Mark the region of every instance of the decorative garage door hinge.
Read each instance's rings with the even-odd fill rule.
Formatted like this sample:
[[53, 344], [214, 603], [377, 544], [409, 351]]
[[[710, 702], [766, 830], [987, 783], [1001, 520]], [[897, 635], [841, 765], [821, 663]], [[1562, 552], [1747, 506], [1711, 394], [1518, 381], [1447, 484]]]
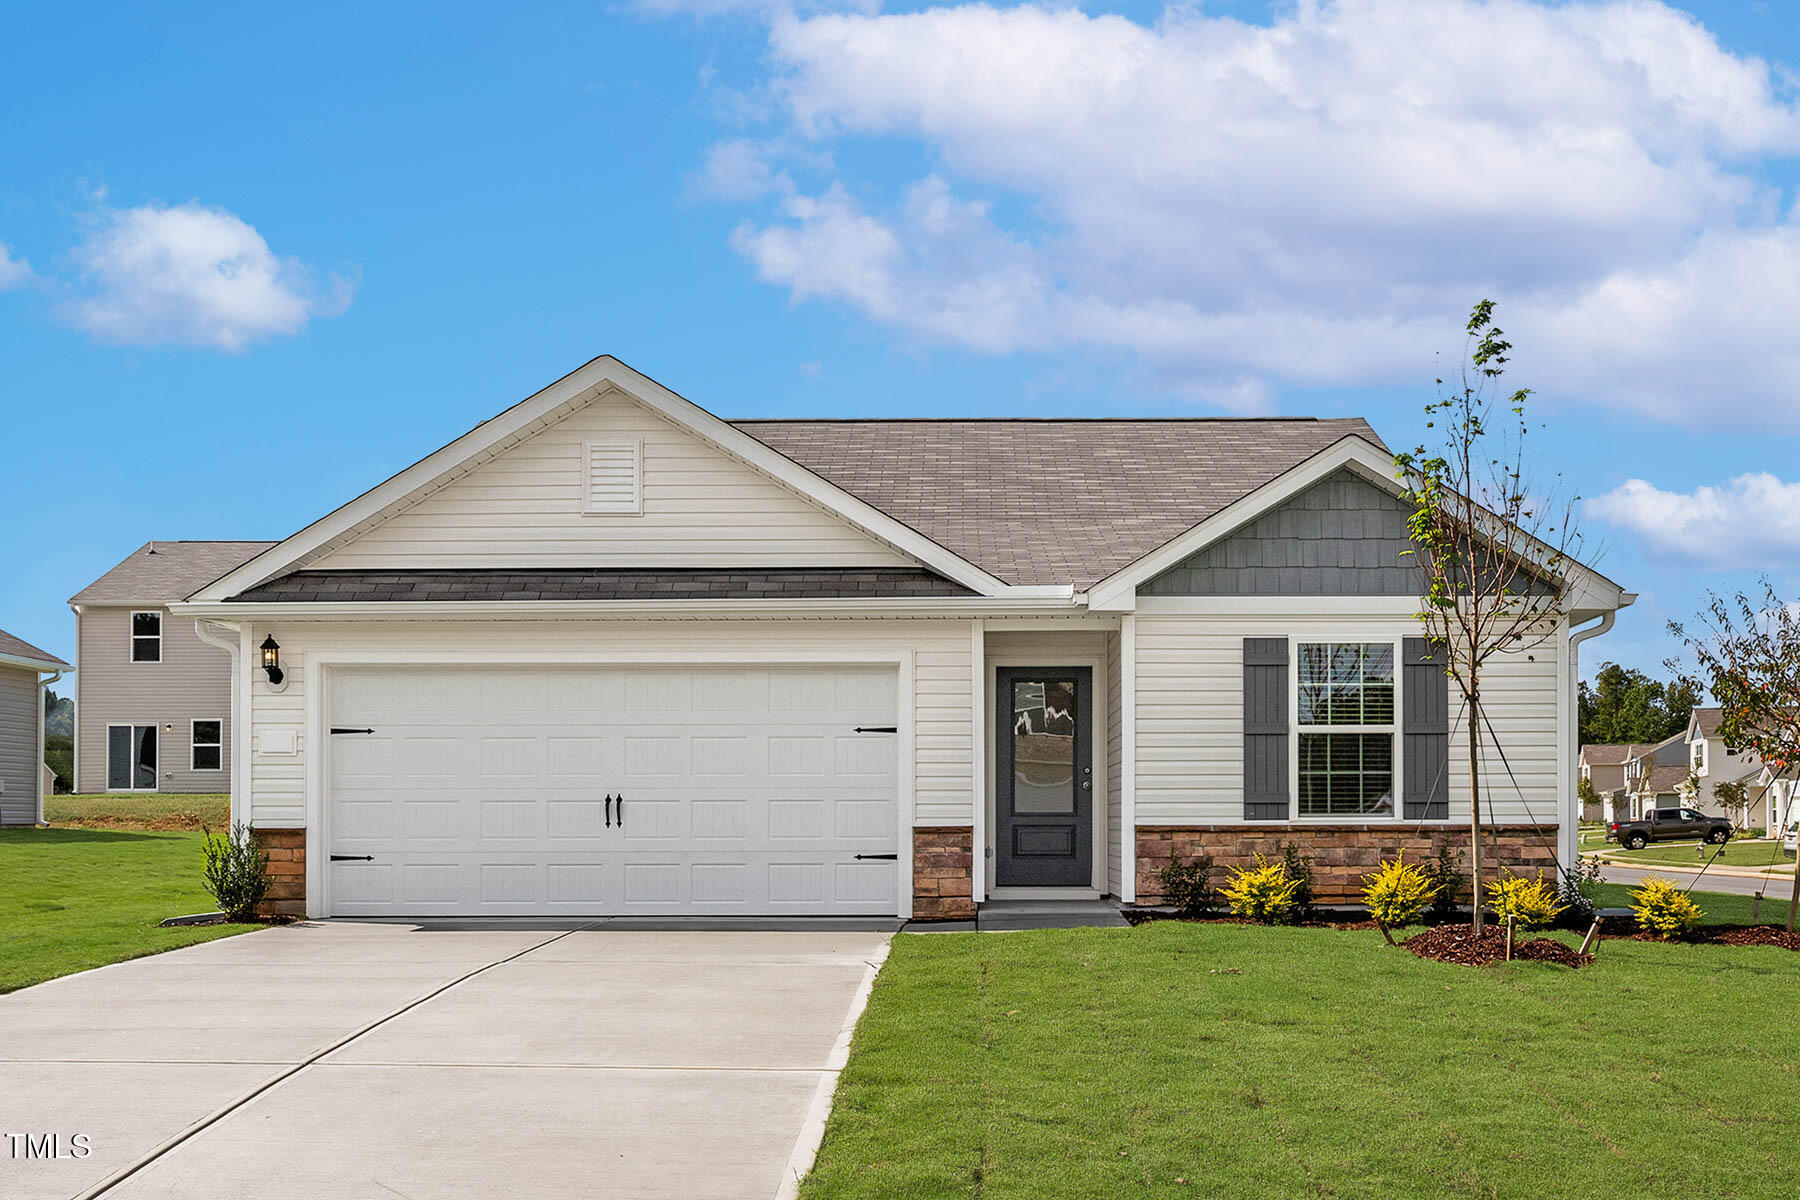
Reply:
[[856, 860], [897, 860], [897, 853], [859, 854], [852, 856]]
[[329, 858], [331, 862], [350, 861], [373, 861], [373, 855], [349, 855], [331, 854]]
[[867, 727], [858, 726], [854, 728], [853, 732], [860, 733], [871, 733], [892, 734], [897, 733], [897, 727], [893, 726]]
[[362, 728], [346, 727], [330, 727], [330, 733], [334, 735], [345, 734], [373, 734], [374, 730], [366, 727]]

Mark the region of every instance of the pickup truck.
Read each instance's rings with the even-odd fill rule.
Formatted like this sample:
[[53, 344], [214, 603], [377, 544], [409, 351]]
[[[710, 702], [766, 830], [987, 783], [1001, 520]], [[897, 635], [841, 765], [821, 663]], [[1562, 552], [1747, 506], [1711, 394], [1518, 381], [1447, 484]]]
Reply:
[[1682, 839], [1698, 839], [1715, 844], [1724, 844], [1731, 838], [1732, 824], [1724, 818], [1710, 817], [1689, 808], [1653, 809], [1640, 820], [1609, 823], [1607, 838], [1633, 850], [1641, 849], [1651, 842]]

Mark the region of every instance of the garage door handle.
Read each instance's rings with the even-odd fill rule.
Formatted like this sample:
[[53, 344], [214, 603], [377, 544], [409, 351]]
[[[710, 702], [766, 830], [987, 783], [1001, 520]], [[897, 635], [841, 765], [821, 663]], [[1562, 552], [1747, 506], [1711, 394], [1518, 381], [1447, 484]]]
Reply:
[[363, 856], [332, 854], [328, 857], [332, 862], [349, 861], [373, 861], [373, 855], [361, 855]]
[[623, 802], [624, 798], [621, 792], [616, 798], [617, 810], [616, 808], [617, 823], [619, 828], [623, 829]]
[[855, 860], [897, 860], [897, 853], [880, 853], [876, 854], [857, 854], [853, 856]]
[[611, 810], [613, 801], [613, 797], [610, 793], [605, 796], [605, 827], [610, 828], [612, 823]]

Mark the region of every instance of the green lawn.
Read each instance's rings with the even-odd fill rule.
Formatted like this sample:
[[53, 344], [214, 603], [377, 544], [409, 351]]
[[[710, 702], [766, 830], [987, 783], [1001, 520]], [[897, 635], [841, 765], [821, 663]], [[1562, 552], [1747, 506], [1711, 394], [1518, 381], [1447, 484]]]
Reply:
[[1630, 851], [1617, 846], [1609, 848], [1608, 853], [1616, 856], [1613, 861], [1650, 864], [1662, 863], [1697, 867], [1713, 861], [1718, 865], [1753, 867], [1785, 866], [1791, 869], [1794, 861], [1776, 841], [1747, 840], [1730, 842], [1722, 847], [1697, 843], [1656, 843], [1638, 851]]
[[[1754, 898], [1749, 895], [1696, 891], [1690, 893], [1691, 898], [1704, 912], [1704, 925], [1785, 924], [1792, 880], [1771, 881], [1763, 901], [1759, 917], [1754, 913]], [[1599, 884], [1595, 899], [1600, 907], [1631, 907], [1630, 893], [1636, 885], [1618, 884]], [[1672, 874], [1666, 878], [1680, 885], [1687, 881]]]
[[201, 885], [201, 835], [196, 833], [53, 828], [0, 830], [0, 993], [76, 971], [260, 928], [250, 924], [159, 929], [158, 922], [168, 917], [210, 911], [217, 906]]
[[229, 796], [221, 794], [115, 793], [59, 795], [45, 798], [45, 819], [50, 825], [173, 830], [197, 830], [209, 828], [223, 833], [229, 821]]
[[980, 1197], [1067, 1200], [1167, 1197], [1491, 1198], [1754, 1197], [1792, 1194], [1794, 1140], [1800, 1136], [1800, 1047], [1791, 1018], [1800, 957], [1789, 951], [1605, 941], [1596, 965], [1579, 971], [1539, 964], [1476, 969], [1427, 962], [1385, 945], [1377, 933], [1157, 922], [1134, 929], [897, 936], [853, 1044], [806, 1200]]

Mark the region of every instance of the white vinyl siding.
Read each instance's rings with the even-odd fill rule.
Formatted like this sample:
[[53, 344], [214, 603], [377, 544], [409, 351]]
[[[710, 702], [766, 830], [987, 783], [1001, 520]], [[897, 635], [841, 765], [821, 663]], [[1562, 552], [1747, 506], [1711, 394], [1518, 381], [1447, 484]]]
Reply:
[[1106, 767], [1105, 782], [1107, 806], [1107, 892], [1116, 897], [1121, 895], [1124, 872], [1124, 844], [1121, 836], [1123, 767], [1121, 721], [1122, 705], [1121, 638], [1118, 633], [1109, 631], [1105, 636], [1106, 662], [1104, 681], [1106, 700]]
[[[1288, 637], [1306, 640], [1395, 640], [1420, 634], [1416, 622], [1391, 617], [1139, 615], [1137, 619], [1137, 731], [1136, 812], [1140, 826], [1243, 822], [1243, 638]], [[1484, 809], [1498, 822], [1556, 823], [1557, 681], [1555, 644], [1549, 640], [1534, 648], [1506, 655], [1489, 664], [1484, 683], [1488, 716], [1520, 785], [1516, 790], [1490, 740], [1484, 739]], [[1458, 723], [1460, 699], [1451, 685], [1450, 822], [1468, 821], [1467, 715]], [[1375, 822], [1394, 825], [1393, 817], [1378, 817]]]
[[[615, 391], [590, 403], [388, 517], [305, 565], [321, 569], [636, 567], [913, 566], [911, 560]], [[587, 506], [594, 480], [588, 446], [641, 445], [638, 476], [642, 513], [629, 519], [601, 519]], [[615, 463], [604, 468], [610, 505], [619, 482]]]
[[[388, 653], [413, 661], [508, 660], [509, 654], [559, 656], [571, 645], [598, 659], [610, 653], [639, 661], [665, 651], [671, 663], [716, 651], [722, 656], [753, 654], [768, 661], [830, 654], [849, 662], [864, 654], [875, 660], [910, 650], [913, 656], [914, 816], [915, 825], [969, 825], [972, 819], [970, 644], [966, 621], [697, 621], [521, 622], [451, 622], [389, 626], [375, 623], [317, 624], [282, 623], [275, 632], [282, 646], [286, 685], [277, 693], [258, 675], [252, 690], [252, 752], [249, 783], [251, 822], [258, 827], [304, 827], [306, 820], [306, 715], [313, 653], [350, 654], [376, 661]], [[296, 753], [270, 753], [282, 739], [292, 739]], [[257, 625], [251, 639], [258, 642], [270, 628]]]

